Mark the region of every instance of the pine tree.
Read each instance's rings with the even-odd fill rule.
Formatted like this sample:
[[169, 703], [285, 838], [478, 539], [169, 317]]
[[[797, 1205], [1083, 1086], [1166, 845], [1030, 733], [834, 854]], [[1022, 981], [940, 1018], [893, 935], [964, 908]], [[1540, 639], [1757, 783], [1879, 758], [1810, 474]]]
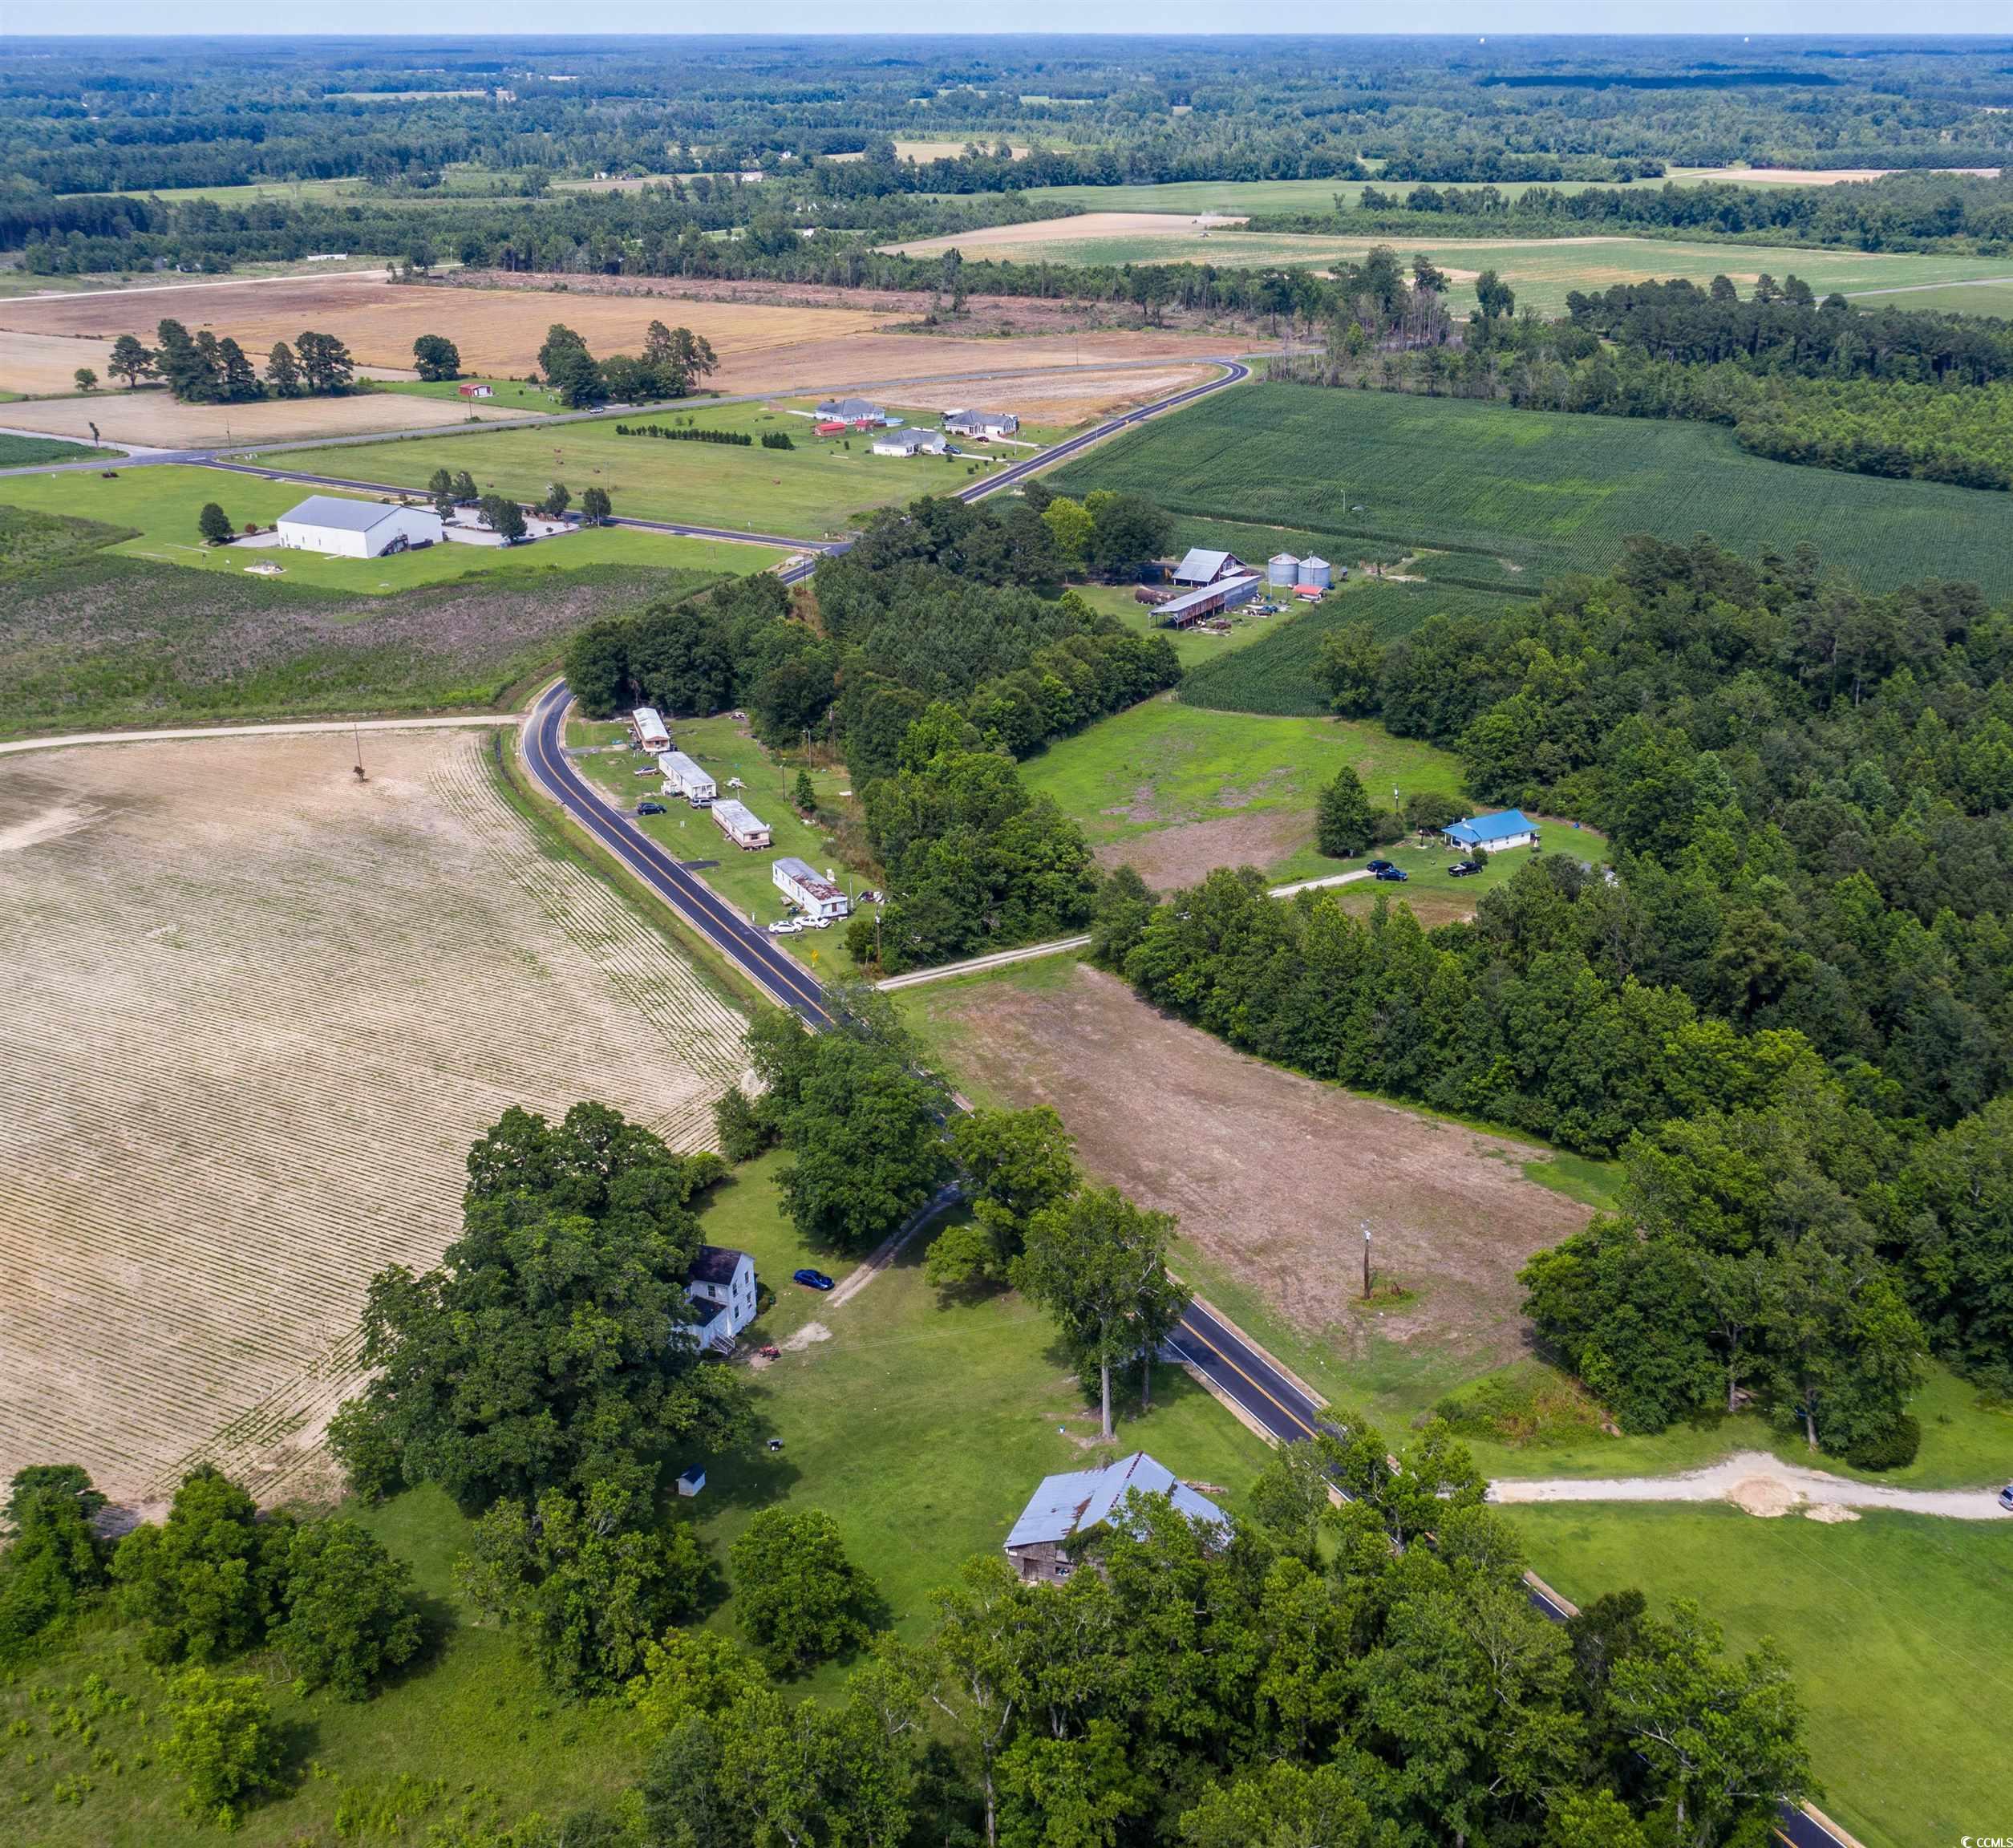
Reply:
[[1317, 847], [1322, 854], [1333, 857], [1348, 857], [1365, 851], [1374, 839], [1373, 814], [1360, 779], [1355, 769], [1345, 764], [1320, 795], [1317, 818]]

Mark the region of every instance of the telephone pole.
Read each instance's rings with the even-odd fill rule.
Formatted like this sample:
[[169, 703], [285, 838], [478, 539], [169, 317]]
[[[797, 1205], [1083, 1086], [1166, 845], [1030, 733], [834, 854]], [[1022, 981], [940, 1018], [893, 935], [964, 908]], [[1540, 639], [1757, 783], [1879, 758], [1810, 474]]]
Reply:
[[1371, 1298], [1371, 1232], [1368, 1222], [1362, 1222], [1363, 1241], [1363, 1299], [1367, 1303]]

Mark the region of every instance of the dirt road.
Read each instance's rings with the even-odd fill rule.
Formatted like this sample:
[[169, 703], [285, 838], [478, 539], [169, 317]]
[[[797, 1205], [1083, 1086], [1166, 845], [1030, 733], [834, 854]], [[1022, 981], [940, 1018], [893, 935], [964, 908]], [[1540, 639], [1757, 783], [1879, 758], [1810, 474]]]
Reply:
[[2013, 1519], [2013, 1512], [1999, 1508], [1997, 1484], [1970, 1489], [1930, 1491], [1863, 1483], [1784, 1461], [1768, 1453], [1744, 1451], [1703, 1469], [1671, 1477], [1619, 1478], [1500, 1480], [1491, 1484], [1489, 1500], [1504, 1504], [1593, 1501], [1643, 1502], [1730, 1502], [1756, 1515], [1773, 1516], [1801, 1510], [1817, 1518], [1850, 1518], [1853, 1510], [1898, 1511], [1966, 1520]]

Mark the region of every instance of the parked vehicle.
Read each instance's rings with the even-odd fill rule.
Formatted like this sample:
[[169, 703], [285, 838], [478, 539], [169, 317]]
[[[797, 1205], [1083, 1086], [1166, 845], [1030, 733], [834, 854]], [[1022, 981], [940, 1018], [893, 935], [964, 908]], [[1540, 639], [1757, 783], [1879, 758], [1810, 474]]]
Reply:
[[759, 1348], [759, 1353], [764, 1359], [772, 1360], [780, 1357], [780, 1349], [773, 1343], [765, 1343]]
[[2013, 1511], [2013, 1484], [2010, 1484], [2002, 1490], [1998, 1497], [1999, 1506]]
[[1386, 882], [1406, 882], [1409, 875], [1402, 869], [1392, 865], [1386, 864], [1373, 875], [1377, 881]]
[[771, 924], [768, 928], [769, 934], [778, 936], [785, 936], [800, 933], [804, 926], [796, 919], [784, 919]]
[[1475, 875], [1483, 869], [1480, 865], [1471, 861], [1464, 861], [1451, 865], [1447, 870], [1452, 877], [1462, 877]]
[[1392, 863], [1383, 858], [1374, 858], [1367, 862], [1367, 869], [1373, 874], [1380, 875], [1392, 868]]
[[813, 1268], [806, 1267], [798, 1269], [793, 1272], [793, 1281], [800, 1284], [820, 1291], [828, 1291], [835, 1287], [834, 1280], [825, 1274]]
[[658, 801], [646, 800], [636, 804], [635, 813], [640, 817], [664, 814], [666, 811], [665, 805]]

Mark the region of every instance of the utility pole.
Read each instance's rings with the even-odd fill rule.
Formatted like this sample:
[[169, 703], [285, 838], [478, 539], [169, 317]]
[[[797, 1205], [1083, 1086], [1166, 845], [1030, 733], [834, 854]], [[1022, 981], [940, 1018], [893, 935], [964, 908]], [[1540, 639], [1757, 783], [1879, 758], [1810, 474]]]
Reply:
[[367, 781], [367, 777], [362, 756], [360, 736], [360, 727], [353, 719], [353, 739], [355, 748], [354, 775], [359, 782]]
[[1368, 1222], [1362, 1222], [1363, 1241], [1363, 1300], [1367, 1303], [1371, 1298], [1371, 1232]]

